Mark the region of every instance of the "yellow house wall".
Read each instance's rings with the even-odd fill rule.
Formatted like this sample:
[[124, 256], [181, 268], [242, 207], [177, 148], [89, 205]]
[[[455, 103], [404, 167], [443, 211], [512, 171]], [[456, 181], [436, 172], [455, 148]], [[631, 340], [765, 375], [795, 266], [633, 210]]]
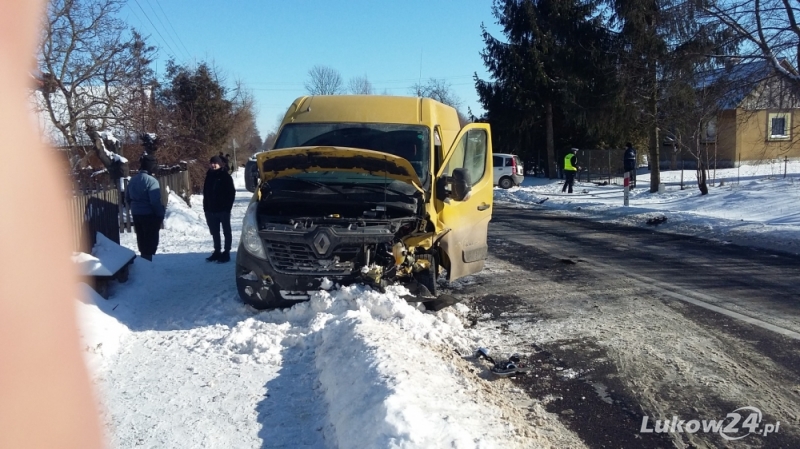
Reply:
[[736, 113], [738, 127], [736, 131], [736, 144], [737, 160], [746, 161], [757, 161], [769, 159], [788, 157], [800, 157], [800, 131], [797, 121], [800, 117], [796, 110], [792, 110], [790, 140], [767, 140], [768, 126], [768, 112], [779, 112], [763, 110], [747, 111], [737, 108]]
[[[736, 163], [737, 144], [736, 111], [729, 111], [724, 111], [718, 116], [717, 125], [716, 155], [718, 160], [730, 161]], [[714, 150], [710, 148], [712, 152]]]

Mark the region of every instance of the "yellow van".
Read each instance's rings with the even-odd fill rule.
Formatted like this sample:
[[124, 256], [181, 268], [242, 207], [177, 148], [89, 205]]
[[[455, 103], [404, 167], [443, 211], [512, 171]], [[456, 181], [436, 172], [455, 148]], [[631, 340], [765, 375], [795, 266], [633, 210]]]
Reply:
[[339, 284], [364, 283], [380, 290], [397, 282], [409, 287], [408, 300], [422, 302], [435, 310], [450, 302], [437, 297], [437, 279], [444, 271], [450, 281], [482, 270], [487, 252], [487, 233], [492, 211], [493, 177], [491, 137], [489, 124], [475, 123], [460, 127], [456, 109], [430, 99], [392, 96], [308, 96], [295, 99], [282, 120], [273, 149], [256, 156], [260, 181], [245, 215], [236, 263], [236, 282], [242, 301], [260, 309], [286, 307], [309, 298], [311, 292]]

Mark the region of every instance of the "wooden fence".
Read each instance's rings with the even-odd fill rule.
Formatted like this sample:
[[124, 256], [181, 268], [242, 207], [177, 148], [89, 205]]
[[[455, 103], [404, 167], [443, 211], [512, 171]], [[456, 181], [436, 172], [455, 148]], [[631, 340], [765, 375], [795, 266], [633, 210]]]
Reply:
[[[127, 189], [128, 179], [123, 179], [120, 186], [99, 185], [91, 188], [85, 187], [75, 191], [69, 204], [71, 233], [74, 251], [90, 253], [93, 246], [96, 242], [96, 233], [100, 232], [114, 242], [120, 244], [120, 233], [129, 232], [134, 232], [132, 217], [121, 193]], [[160, 185], [162, 204], [167, 205], [169, 193], [174, 192], [190, 205], [191, 187], [188, 170], [159, 173], [156, 177]]]
[[76, 192], [73, 196], [69, 205], [72, 242], [74, 251], [90, 253], [96, 239], [96, 232], [100, 232], [113, 241], [120, 243], [120, 227], [118, 222], [120, 199], [119, 190], [100, 186], [95, 189]]
[[180, 171], [174, 171], [170, 173], [160, 173], [155, 177], [158, 179], [160, 186], [162, 198], [162, 202], [165, 206], [170, 192], [174, 192], [180, 197], [190, 206], [191, 190], [191, 185], [188, 170], [182, 170]]

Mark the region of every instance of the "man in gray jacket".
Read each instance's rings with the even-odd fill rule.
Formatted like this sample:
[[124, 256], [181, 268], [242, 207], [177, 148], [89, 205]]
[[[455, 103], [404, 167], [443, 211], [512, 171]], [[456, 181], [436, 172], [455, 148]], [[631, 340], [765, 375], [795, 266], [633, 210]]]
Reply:
[[161, 201], [161, 192], [159, 183], [153, 176], [157, 167], [157, 159], [153, 156], [145, 153], [140, 160], [140, 170], [130, 181], [126, 193], [126, 201], [130, 208], [134, 223], [139, 251], [142, 258], [152, 261], [152, 257], [156, 252], [159, 241], [159, 233], [165, 214], [165, 209]]

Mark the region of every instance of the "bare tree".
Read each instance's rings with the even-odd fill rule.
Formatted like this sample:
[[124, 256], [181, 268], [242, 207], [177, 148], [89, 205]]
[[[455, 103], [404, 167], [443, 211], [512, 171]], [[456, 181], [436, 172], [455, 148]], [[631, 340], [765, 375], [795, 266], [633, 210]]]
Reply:
[[348, 86], [348, 90], [351, 94], [362, 95], [371, 95], [375, 92], [371, 83], [366, 76], [360, 77], [354, 77], [349, 80]]
[[106, 168], [108, 173], [114, 184], [122, 190], [122, 184], [119, 183], [121, 178], [129, 176], [129, 167], [128, 160], [120, 155], [121, 148], [120, 141], [115, 138], [111, 132], [99, 132], [91, 125], [87, 125], [85, 131], [92, 143], [95, 153]]
[[410, 93], [416, 96], [430, 98], [453, 107], [458, 110], [461, 108], [461, 100], [452, 90], [452, 85], [443, 79], [430, 78], [425, 85], [418, 83], [413, 85], [410, 89]]
[[248, 157], [257, 151], [263, 145], [255, 121], [256, 112], [255, 103], [252, 92], [245, 88], [241, 81], [237, 81], [233, 90], [234, 94], [232, 98], [234, 106], [232, 113], [232, 120], [231, 139], [235, 139], [237, 143], [237, 148], [232, 157], [229, 165], [237, 167], [243, 166]]
[[277, 138], [277, 131], [271, 129], [266, 135], [261, 146], [260, 151], [266, 151], [271, 149], [274, 145]]
[[310, 95], [335, 95], [342, 93], [342, 80], [341, 76], [337, 70], [327, 66], [316, 65], [308, 71], [309, 79], [304, 85]]
[[277, 139], [278, 133], [284, 118], [284, 114], [280, 114], [276, 116], [274, 126], [266, 132], [262, 145], [259, 151], [267, 151], [272, 149]]
[[[86, 143], [82, 131], [85, 126], [90, 125], [99, 129], [133, 129], [132, 119], [147, 103], [146, 92], [152, 89], [152, 72], [149, 68], [155, 48], [147, 45], [143, 37], [137, 33], [127, 33], [125, 24], [116, 17], [124, 0], [50, 0], [44, 21], [38, 56], [40, 87], [36, 102], [70, 149], [78, 152], [78, 143]], [[77, 156], [84, 156], [94, 148], [91, 144]]]
[[737, 41], [741, 42], [740, 52], [732, 56], [742, 59], [767, 59], [776, 71], [796, 83], [800, 84], [800, 74], [780, 62], [785, 58], [796, 68], [800, 60], [800, 26], [797, 21], [800, 14], [800, 5], [797, 1], [785, 0], [737, 0], [731, 1], [715, 0], [708, 3], [704, 9], [710, 16], [720, 21], [732, 31]]

